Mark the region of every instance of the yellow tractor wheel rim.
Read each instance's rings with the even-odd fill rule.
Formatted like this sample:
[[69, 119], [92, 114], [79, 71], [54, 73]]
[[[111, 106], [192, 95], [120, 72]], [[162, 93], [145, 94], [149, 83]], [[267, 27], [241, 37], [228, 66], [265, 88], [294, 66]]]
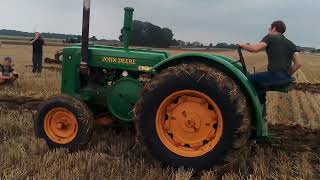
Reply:
[[76, 137], [78, 130], [78, 125], [77, 121], [75, 117], [71, 112], [64, 108], [54, 108], [47, 113], [44, 120], [44, 128], [45, 132], [49, 139], [58, 144], [65, 144], [69, 143]]
[[217, 144], [222, 134], [223, 126], [223, 119], [219, 108], [211, 98], [203, 93], [193, 90], [181, 90], [170, 95], [163, 100], [158, 109], [156, 116], [156, 132], [161, 141], [171, 152], [184, 157], [196, 157], [204, 155], [213, 149]]

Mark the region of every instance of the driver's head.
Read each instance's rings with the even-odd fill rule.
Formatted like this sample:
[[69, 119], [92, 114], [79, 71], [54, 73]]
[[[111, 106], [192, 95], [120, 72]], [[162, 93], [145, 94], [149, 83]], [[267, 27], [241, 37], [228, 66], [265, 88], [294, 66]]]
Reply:
[[280, 20], [276, 21], [274, 21], [270, 26], [269, 30], [269, 34], [284, 34], [284, 33], [286, 30], [286, 26], [284, 22]]
[[5, 57], [4, 60], [4, 66], [9, 67], [11, 66], [12, 62], [12, 61], [11, 57]]

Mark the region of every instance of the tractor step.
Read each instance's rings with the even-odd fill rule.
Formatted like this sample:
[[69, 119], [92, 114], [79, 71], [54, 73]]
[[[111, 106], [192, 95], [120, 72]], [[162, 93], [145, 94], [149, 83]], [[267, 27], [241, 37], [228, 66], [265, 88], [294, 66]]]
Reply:
[[256, 139], [255, 139], [257, 144], [262, 145], [267, 145], [273, 147], [278, 147], [281, 145], [279, 144], [274, 140], [275, 139], [269, 136], [259, 136], [261, 137], [256, 137]]

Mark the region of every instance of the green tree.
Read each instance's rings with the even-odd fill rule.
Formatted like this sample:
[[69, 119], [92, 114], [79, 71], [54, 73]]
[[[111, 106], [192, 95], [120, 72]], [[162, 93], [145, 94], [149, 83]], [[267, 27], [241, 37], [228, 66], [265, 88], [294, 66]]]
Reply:
[[[139, 21], [134, 19], [133, 24], [133, 29], [130, 36], [130, 45], [139, 46], [160, 47], [169, 47], [173, 42], [174, 44], [172, 30], [168, 28], [162, 28], [158, 26], [151, 24], [153, 23]], [[122, 28], [121, 33], [120, 37], [119, 35], [119, 39], [122, 43], [124, 40], [124, 32]]]

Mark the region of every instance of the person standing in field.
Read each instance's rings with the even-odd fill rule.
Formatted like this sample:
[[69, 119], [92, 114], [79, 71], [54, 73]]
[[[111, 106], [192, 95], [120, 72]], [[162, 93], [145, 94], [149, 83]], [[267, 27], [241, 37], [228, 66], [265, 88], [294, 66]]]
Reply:
[[42, 70], [42, 66], [43, 50], [44, 41], [39, 32], [36, 32], [35, 34], [35, 38], [33, 38], [31, 42], [33, 47], [33, 53], [32, 57], [33, 67], [32, 72], [40, 74]]

